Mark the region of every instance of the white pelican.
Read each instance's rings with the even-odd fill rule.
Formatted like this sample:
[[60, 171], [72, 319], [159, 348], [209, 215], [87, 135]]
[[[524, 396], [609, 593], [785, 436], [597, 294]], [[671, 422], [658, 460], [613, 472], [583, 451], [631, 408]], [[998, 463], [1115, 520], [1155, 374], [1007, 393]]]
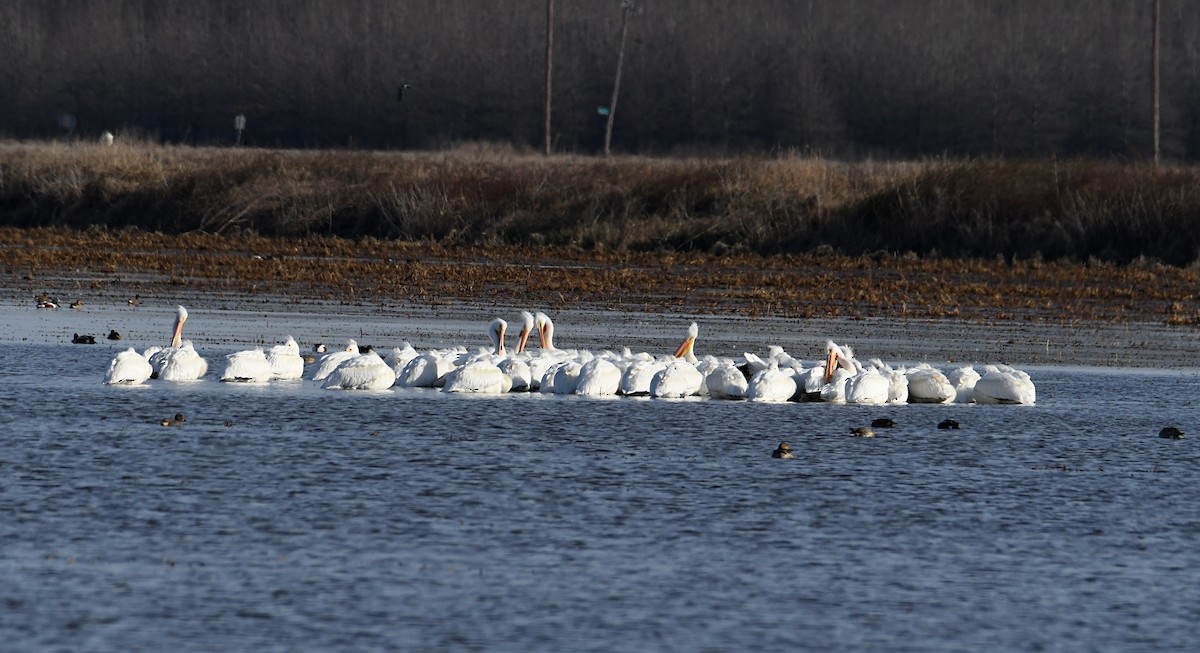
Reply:
[[582, 364], [574, 360], [566, 360], [551, 366], [543, 377], [539, 391], [543, 393], [564, 394], [574, 394], [579, 381]]
[[797, 394], [797, 382], [794, 376], [780, 369], [777, 361], [772, 359], [767, 368], [756, 372], [749, 382], [745, 396], [749, 401], [760, 402], [787, 402]]
[[1029, 375], [1025, 372], [1006, 365], [984, 365], [984, 372], [975, 384], [973, 395], [976, 403], [1003, 404], [1034, 404], [1036, 397], [1035, 387]]
[[872, 366], [889, 381], [889, 385], [887, 403], [892, 404], [903, 404], [908, 402], [908, 377], [901, 371], [893, 369], [890, 365], [877, 358], [869, 359], [869, 364]]
[[418, 356], [418, 352], [406, 341], [402, 343], [402, 347], [394, 347], [384, 359], [394, 371], [397, 376], [400, 374], [410, 361]]
[[395, 385], [404, 388], [427, 388], [443, 386], [447, 375], [457, 369], [456, 361], [460, 352], [456, 350], [432, 350], [423, 353], [412, 359], [395, 379]]
[[222, 382], [265, 383], [271, 380], [273, 373], [271, 365], [261, 348], [256, 347], [255, 349], [236, 352], [227, 356], [227, 364], [220, 378]]
[[975, 401], [974, 394], [974, 388], [977, 382], [980, 378], [980, 374], [974, 370], [972, 366], [966, 366], [951, 371], [947, 376], [948, 381], [952, 384], [956, 392], [955, 403], [971, 403]]
[[860, 382], [850, 382], [857, 377], [864, 376], [864, 369], [854, 356], [850, 346], [843, 348], [830, 340], [826, 342], [826, 361], [823, 371], [823, 378], [825, 382], [820, 391], [821, 400], [833, 403], [883, 403], [887, 396], [887, 381], [877, 373], [872, 378], [866, 377]]
[[658, 398], [678, 398], [701, 394], [706, 390], [704, 376], [696, 367], [697, 360], [693, 351], [698, 335], [698, 325], [694, 322], [690, 325], [687, 335], [674, 353], [675, 360], [669, 363], [652, 377], [649, 389], [650, 396]]
[[300, 353], [297, 341], [289, 335], [283, 345], [275, 345], [265, 354], [272, 373], [272, 380], [294, 380], [302, 378], [304, 370], [304, 360]]
[[443, 391], [452, 392], [498, 394], [509, 392], [513, 384], [511, 379], [496, 365], [505, 359], [504, 335], [508, 324], [503, 320], [497, 317], [488, 325], [488, 335], [493, 345], [492, 353], [473, 357], [447, 375]]
[[[516, 353], [520, 354], [525, 352], [528, 339], [535, 326], [535, 320], [533, 315], [527, 311], [521, 311], [522, 326], [518, 335], [517, 345], [515, 349]], [[548, 316], [545, 320], [549, 321]]]
[[353, 339], [348, 339], [346, 347], [342, 350], [326, 353], [317, 360], [316, 367], [311, 379], [315, 381], [322, 381], [329, 376], [332, 371], [345, 362], [360, 355], [360, 351], [357, 342]]
[[111, 360], [104, 378], [104, 384], [139, 385], [151, 377], [153, 369], [145, 356], [131, 347], [125, 351], [119, 353]]
[[619, 389], [623, 371], [611, 360], [597, 357], [586, 363], [581, 367], [574, 392], [579, 395], [600, 396], [615, 395]]
[[922, 363], [905, 371], [908, 380], [909, 398], [909, 403], [949, 403], [955, 399], [957, 392], [954, 387], [942, 372], [926, 363]]
[[744, 373], [730, 361], [717, 366], [705, 376], [705, 385], [709, 396], [714, 399], [742, 399], [747, 397], [748, 381]]
[[366, 390], [382, 390], [391, 387], [396, 379], [395, 373], [376, 352], [369, 352], [354, 357], [344, 362], [332, 371], [324, 380], [321, 387], [327, 389]]
[[155, 371], [151, 377], [169, 381], [189, 381], [201, 378], [207, 371], [207, 361], [198, 355], [190, 340], [182, 340], [182, 328], [188, 316], [187, 310], [180, 305], [177, 310], [170, 347], [156, 352], [148, 358]]
[[648, 354], [639, 354], [637, 359], [630, 363], [622, 375], [619, 385], [618, 394], [629, 396], [648, 396], [650, 392], [650, 384], [655, 375], [666, 368], [667, 363], [656, 359]]

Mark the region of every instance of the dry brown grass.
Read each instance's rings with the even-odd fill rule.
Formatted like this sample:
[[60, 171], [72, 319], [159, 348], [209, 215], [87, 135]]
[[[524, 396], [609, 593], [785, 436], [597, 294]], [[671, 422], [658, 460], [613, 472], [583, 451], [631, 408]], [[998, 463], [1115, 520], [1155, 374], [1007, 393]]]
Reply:
[[22, 227], [135, 228], [151, 232], [228, 234], [246, 232], [275, 237], [335, 236], [474, 246], [573, 247], [600, 252], [695, 252], [772, 255], [834, 251], [849, 256], [912, 253], [920, 257], [1127, 262], [1149, 259], [1180, 266], [1194, 263], [1200, 250], [1200, 169], [1088, 161], [953, 161], [848, 163], [790, 155], [769, 158], [691, 159], [545, 157], [503, 148], [476, 146], [435, 153], [226, 149], [127, 144], [0, 143], [0, 224]]

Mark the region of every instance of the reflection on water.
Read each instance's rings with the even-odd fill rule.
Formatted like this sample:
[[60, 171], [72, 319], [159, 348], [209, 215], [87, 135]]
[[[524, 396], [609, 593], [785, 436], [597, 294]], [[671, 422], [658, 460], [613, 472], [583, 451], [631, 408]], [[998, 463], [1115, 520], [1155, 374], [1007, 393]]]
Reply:
[[[935, 406], [865, 407], [525, 396], [467, 397], [428, 391], [330, 392], [305, 381], [252, 387], [205, 382], [128, 388], [102, 386], [100, 377], [115, 348], [15, 345], [0, 352], [7, 377], [5, 418], [0, 425], [0, 590], [5, 602], [0, 634], [15, 650], [740, 650], [1188, 650], [1197, 639], [1200, 457], [1193, 437], [1197, 378], [1189, 374], [1037, 369], [1038, 406]], [[872, 439], [847, 437], [847, 431], [883, 415], [898, 422]], [[1158, 439], [1157, 431], [1171, 423], [1189, 433], [1182, 442]], [[780, 439], [792, 444], [796, 460], [770, 458]], [[935, 428], [947, 416], [963, 424], [957, 432]], [[182, 427], [159, 426], [178, 411], [187, 417]]]

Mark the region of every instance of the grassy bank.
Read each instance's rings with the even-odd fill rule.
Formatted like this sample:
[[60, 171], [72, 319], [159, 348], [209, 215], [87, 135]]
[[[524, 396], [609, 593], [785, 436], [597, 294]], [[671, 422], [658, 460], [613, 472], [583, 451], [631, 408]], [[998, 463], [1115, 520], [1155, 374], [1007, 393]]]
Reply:
[[1148, 166], [1094, 161], [937, 161], [914, 163], [844, 163], [804, 157], [693, 159], [544, 157], [479, 146], [442, 153], [400, 153], [187, 148], [140, 145], [0, 143], [0, 225], [127, 228], [166, 233], [255, 233], [265, 236], [333, 235], [472, 245], [571, 246], [600, 251], [742, 252], [767, 255], [831, 250], [849, 255], [914, 253], [920, 257], [1127, 262], [1150, 257], [1174, 265], [1194, 264], [1200, 252], [1200, 168]]

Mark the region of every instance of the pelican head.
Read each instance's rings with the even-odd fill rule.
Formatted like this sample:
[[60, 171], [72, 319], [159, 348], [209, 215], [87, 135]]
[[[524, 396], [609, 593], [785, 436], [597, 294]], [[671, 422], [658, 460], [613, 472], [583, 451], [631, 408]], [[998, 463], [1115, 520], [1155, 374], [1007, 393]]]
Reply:
[[180, 304], [177, 308], [177, 313], [174, 325], [173, 334], [170, 346], [173, 348], [178, 347], [180, 344], [182, 330], [184, 323], [188, 317], [188, 311]]
[[525, 349], [528, 338], [534, 327], [535, 322], [534, 317], [529, 311], [521, 311], [522, 326], [518, 336], [517, 353], [522, 353]]
[[507, 326], [507, 322], [499, 317], [490, 322], [488, 329], [488, 336], [492, 343], [495, 355], [505, 355], [504, 336]]
[[831, 340], [827, 340], [826, 344], [827, 354], [826, 358], [824, 378], [823, 382], [826, 384], [830, 383], [836, 369], [839, 365], [850, 366], [848, 349], [844, 350]]
[[674, 353], [675, 358], [682, 358], [691, 362], [696, 361], [693, 350], [695, 342], [698, 336], [698, 325], [694, 321], [689, 327], [687, 336]]
[[550, 318], [542, 312], [538, 312], [535, 316], [535, 327], [539, 334], [540, 345], [542, 349], [551, 350], [556, 349], [553, 343], [554, 325]]

